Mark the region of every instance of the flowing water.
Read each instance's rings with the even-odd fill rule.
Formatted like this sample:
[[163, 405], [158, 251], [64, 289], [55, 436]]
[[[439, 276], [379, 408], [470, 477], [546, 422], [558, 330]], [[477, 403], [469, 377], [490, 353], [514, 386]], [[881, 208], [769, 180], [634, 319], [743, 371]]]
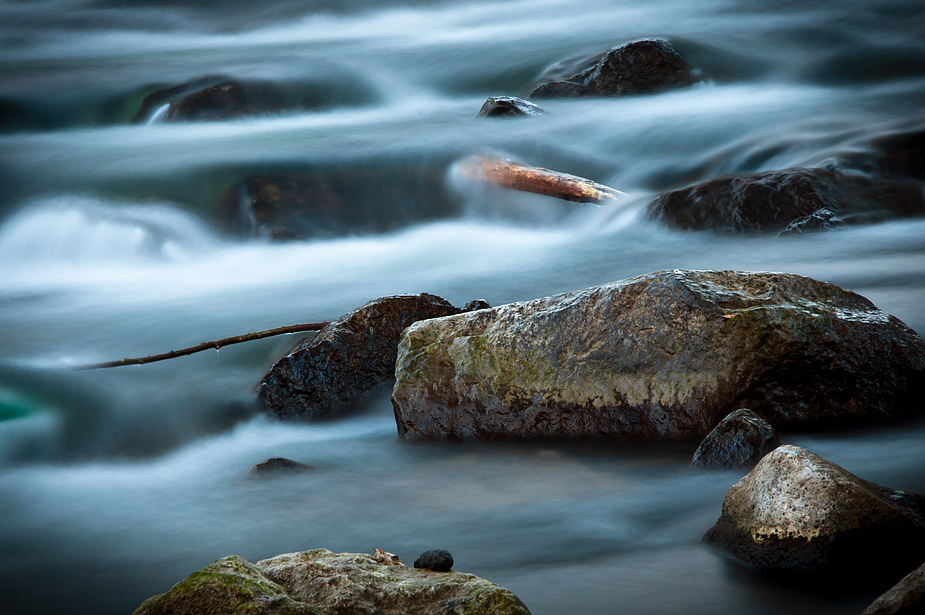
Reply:
[[[161, 352], [263, 328], [337, 317], [377, 295], [434, 292], [459, 305], [479, 297], [496, 306], [673, 267], [784, 271], [812, 276], [861, 293], [920, 332], [925, 331], [925, 220], [913, 219], [788, 238], [673, 232], [645, 218], [643, 204], [662, 189], [723, 174], [831, 164], [874, 137], [925, 125], [925, 6], [917, 0], [851, 0], [814, 2], [563, 0], [379, 3], [330, 0], [183, 3], [166, 0], [5, 0], [0, 12], [0, 613], [123, 613], [218, 557], [236, 553], [252, 561], [295, 550], [393, 551], [408, 562], [430, 547], [450, 549], [457, 567], [509, 587], [538, 615], [573, 613], [858, 613], [883, 587], [793, 587], [734, 566], [699, 541], [719, 515], [724, 493], [742, 472], [694, 472], [687, 465], [696, 443], [652, 446], [550, 444], [411, 445], [398, 441], [387, 391], [345, 417], [318, 423], [280, 423], [266, 419], [256, 407], [254, 385], [299, 338], [273, 338], [141, 367], [75, 373], [73, 365]], [[257, 238], [219, 203], [233, 184], [252, 173], [294, 169], [363, 168], [372, 165], [399, 176], [436, 168], [460, 204], [455, 214], [389, 229], [279, 243]], [[593, 54], [643, 36], [667, 37], [700, 72], [701, 82], [689, 89], [635, 98], [543, 101], [550, 115], [501, 121], [474, 118], [487, 95], [524, 94], [539, 74], [559, 60]], [[130, 123], [144, 96], [159, 88], [218, 74], [314, 90], [313, 107], [212, 122], [164, 122], [154, 109], [148, 122]], [[862, 431], [782, 435], [871, 481], [925, 493], [925, 423]], [[619, 207], [595, 207], [471, 186], [453, 174], [453, 161], [485, 150], [594, 179], [630, 194]], [[367, 188], [378, 207], [395, 209], [444, 197], [385, 180]], [[316, 466], [314, 472], [262, 480], [248, 477], [250, 466], [277, 455]]]

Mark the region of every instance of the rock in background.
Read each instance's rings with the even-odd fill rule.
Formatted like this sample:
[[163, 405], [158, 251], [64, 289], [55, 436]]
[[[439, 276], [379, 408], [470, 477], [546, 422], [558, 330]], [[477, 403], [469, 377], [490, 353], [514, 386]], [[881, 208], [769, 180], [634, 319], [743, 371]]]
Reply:
[[692, 462], [693, 467], [731, 469], [754, 465], [765, 455], [781, 445], [779, 436], [771, 425], [749, 409], [739, 409], [725, 417], [703, 440], [694, 454]]
[[920, 562], [925, 548], [925, 498], [897, 491], [868, 482], [802, 448], [785, 445], [768, 454], [751, 472], [730, 488], [724, 500], [721, 517], [705, 536], [704, 541], [720, 546], [736, 558], [761, 569], [783, 571], [833, 572], [868, 577], [908, 570]]
[[654, 273], [598, 287], [415, 324], [404, 331], [398, 353], [392, 401], [400, 435], [407, 439], [452, 438], [630, 436], [654, 439], [703, 438], [729, 411], [749, 407], [777, 425], [831, 424], [888, 419], [923, 411], [920, 400], [925, 392], [925, 344], [915, 332], [864, 298], [830, 284], [791, 274], [677, 270]]

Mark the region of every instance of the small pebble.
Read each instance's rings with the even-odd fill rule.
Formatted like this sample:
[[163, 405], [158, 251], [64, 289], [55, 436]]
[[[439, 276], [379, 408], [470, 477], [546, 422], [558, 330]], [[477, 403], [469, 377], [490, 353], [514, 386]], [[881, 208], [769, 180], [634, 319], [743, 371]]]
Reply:
[[449, 552], [442, 549], [424, 552], [414, 563], [414, 568], [427, 569], [440, 572], [447, 572], [451, 570], [454, 562], [453, 558]]

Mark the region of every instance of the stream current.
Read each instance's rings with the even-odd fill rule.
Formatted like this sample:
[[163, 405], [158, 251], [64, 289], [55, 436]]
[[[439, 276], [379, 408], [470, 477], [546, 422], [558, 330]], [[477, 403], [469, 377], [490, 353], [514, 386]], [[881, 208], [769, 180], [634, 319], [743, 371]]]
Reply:
[[[791, 237], [675, 232], [645, 217], [644, 206], [659, 191], [729, 173], [828, 165], [878, 136], [925, 127], [925, 5], [917, 0], [850, 0], [813, 2], [565, 0], [385, 3], [329, 0], [183, 3], [169, 0], [7, 0], [0, 3], [0, 614], [123, 613], [217, 558], [236, 553], [251, 561], [312, 547], [365, 553], [379, 547], [411, 562], [425, 549], [446, 548], [462, 569], [511, 588], [536, 615], [627, 613], [858, 613], [885, 587], [794, 587], [741, 569], [699, 542], [719, 516], [724, 494], [743, 472], [698, 472], [687, 467], [696, 444], [410, 444], [398, 441], [387, 391], [368, 399], [347, 416], [315, 423], [279, 423], [262, 416], [253, 389], [267, 369], [301, 338], [273, 338], [144, 366], [75, 373], [74, 365], [158, 353], [250, 331], [335, 317], [386, 293], [431, 292], [460, 305], [480, 297], [497, 306], [670, 268], [784, 271], [828, 281], [863, 295], [919, 332], [925, 332], [925, 219], [912, 219]], [[357, 169], [371, 164], [395, 170], [437, 168], [462, 206], [456, 214], [387, 230], [274, 243], [259, 237], [218, 204], [233, 184], [250, 174], [298, 169]], [[506, 120], [474, 119], [487, 95], [523, 95], [547, 66], [647, 36], [667, 38], [701, 74], [696, 86], [652, 96], [542, 101], [550, 115]], [[147, 93], [207, 74], [318, 89], [316, 106], [218, 121], [129, 123]], [[782, 436], [866, 479], [911, 492], [925, 492], [925, 423], [884, 428]], [[485, 150], [595, 180], [629, 193], [619, 206], [599, 207], [473, 186], [453, 177], [452, 161]], [[247, 470], [270, 457], [286, 457], [315, 466], [312, 472], [256, 481]], [[387, 180], [368, 189], [385, 209], [434, 198]]]

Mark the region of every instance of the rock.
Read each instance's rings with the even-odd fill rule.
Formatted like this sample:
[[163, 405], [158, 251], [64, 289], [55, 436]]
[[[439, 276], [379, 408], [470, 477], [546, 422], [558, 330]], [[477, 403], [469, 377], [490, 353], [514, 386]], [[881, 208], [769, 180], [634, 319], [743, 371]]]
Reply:
[[228, 613], [245, 613], [259, 615], [322, 615], [321, 611], [291, 598], [283, 587], [268, 579], [260, 569], [238, 556], [229, 556], [218, 560], [176, 584], [166, 593], [154, 596], [145, 601], [134, 611], [133, 615], [222, 615]]
[[355, 162], [345, 166], [332, 165], [288, 172], [257, 173], [238, 181], [225, 193], [217, 207], [242, 230], [256, 236], [279, 240], [340, 236], [348, 234], [378, 233], [391, 231], [416, 223], [450, 217], [462, 211], [461, 199], [446, 184], [446, 164], [439, 161], [408, 160], [397, 163]]
[[468, 302], [463, 309], [463, 312], [467, 312], [490, 308], [490, 304], [486, 301], [481, 299], [476, 299]]
[[893, 587], [878, 598], [864, 611], [861, 615], [913, 615], [925, 612], [925, 564], [907, 575]]
[[383, 297], [369, 302], [331, 323], [313, 338], [301, 344], [274, 365], [258, 385], [258, 393], [268, 413], [280, 418], [318, 418], [333, 411], [340, 410], [360, 399], [365, 394], [393, 380], [398, 341], [403, 330], [416, 321], [456, 314], [461, 311], [444, 299], [430, 294], [423, 293], [415, 295], [398, 295]]
[[655, 93], [671, 88], [687, 86], [695, 82], [691, 67], [667, 41], [654, 39], [645, 39], [614, 48], [606, 54], [593, 66], [562, 81], [553, 81], [540, 85], [529, 94], [529, 98], [575, 97], [582, 96], [618, 96]]
[[432, 438], [639, 437], [653, 439], [703, 438], [728, 412], [749, 407], [777, 427], [871, 422], [922, 413], [921, 399], [925, 396], [925, 344], [915, 332], [862, 297], [827, 283], [791, 274], [676, 270], [655, 273], [574, 292], [416, 323], [405, 330], [399, 345], [392, 402], [400, 435], [407, 439]]
[[301, 472], [315, 469], [312, 466], [284, 458], [271, 458], [266, 461], [252, 467], [249, 474], [257, 476], [264, 476], [274, 474]]
[[820, 208], [811, 214], [797, 219], [787, 225], [785, 229], [778, 234], [781, 235], [797, 235], [812, 232], [828, 230], [843, 226], [834, 212], [826, 208]]
[[348, 553], [335, 554], [325, 549], [281, 555], [252, 564], [237, 556], [226, 557], [189, 576], [166, 593], [147, 599], [133, 615], [215, 615], [229, 613], [252, 613], [259, 615], [438, 615], [473, 613], [500, 615], [529, 615], [527, 608], [510, 591], [473, 575], [457, 572], [445, 574], [393, 565], [383, 565], [369, 555]]
[[394, 554], [378, 549], [374, 549], [374, 558], [376, 562], [385, 565], [397, 565], [404, 566], [404, 565], [400, 558]]
[[489, 97], [483, 105], [476, 117], [500, 117], [523, 116], [533, 116], [547, 114], [546, 110], [532, 102], [517, 97], [503, 96]]
[[871, 577], [909, 569], [920, 562], [925, 544], [925, 498], [869, 483], [802, 448], [785, 445], [766, 455], [752, 471], [730, 488], [725, 498], [721, 517], [703, 539], [721, 547], [738, 559], [764, 570], [843, 573], [861, 577]]
[[778, 435], [771, 425], [749, 409], [739, 409], [725, 417], [704, 439], [698, 447], [693, 457], [692, 466], [704, 468], [724, 468], [729, 469], [755, 465], [765, 455], [781, 445]]
[[453, 568], [454, 561], [450, 553], [442, 549], [437, 550], [432, 550], [422, 553], [414, 563], [414, 568], [431, 570], [439, 572], [448, 572]]
[[442, 573], [401, 566], [383, 566], [367, 555], [346, 553], [336, 554], [324, 549], [282, 555], [256, 563], [269, 579], [284, 587], [293, 598], [333, 615], [414, 615], [480, 613], [496, 615], [528, 615], [529, 611], [518, 598], [506, 589], [473, 575], [457, 572]]
[[760, 174], [731, 176], [712, 180], [690, 187], [662, 194], [648, 206], [649, 215], [672, 228], [688, 230], [710, 230], [740, 232], [778, 232], [786, 230], [790, 232], [848, 224], [879, 222], [892, 218], [925, 215], [925, 195], [921, 186], [913, 182], [899, 182], [875, 180], [824, 169], [793, 168]]
[[875, 139], [868, 144], [866, 152], [844, 156], [844, 164], [876, 176], [889, 179], [907, 179], [925, 181], [925, 130], [918, 129], [891, 134]]

